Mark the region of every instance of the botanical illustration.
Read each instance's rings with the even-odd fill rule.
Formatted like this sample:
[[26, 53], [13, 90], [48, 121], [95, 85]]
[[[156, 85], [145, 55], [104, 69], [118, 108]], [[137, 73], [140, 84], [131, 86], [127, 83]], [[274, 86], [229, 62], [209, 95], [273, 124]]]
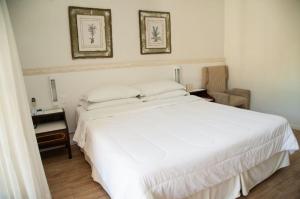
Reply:
[[170, 13], [168, 12], [146, 11], [140, 10], [139, 12], [140, 28], [140, 42], [141, 54], [146, 54], [167, 53], [171, 53], [171, 34]]
[[95, 42], [95, 38], [94, 38], [96, 31], [96, 26], [93, 24], [89, 24], [88, 29], [89, 34], [90, 32], [90, 43], [93, 44]]
[[105, 24], [105, 20], [104, 16], [99, 16], [81, 15], [77, 15], [77, 24], [78, 30], [79, 46], [79, 50], [82, 51], [105, 51], [106, 49], [106, 43]]
[[155, 42], [157, 42], [161, 40], [160, 33], [158, 30], [158, 26], [152, 26], [152, 38], [151, 39]]
[[77, 7], [69, 6], [69, 12], [70, 32], [71, 36], [72, 56], [73, 59], [82, 58], [89, 58], [112, 57], [113, 55], [112, 37], [111, 16], [111, 10], [109, 9], [87, 8]]

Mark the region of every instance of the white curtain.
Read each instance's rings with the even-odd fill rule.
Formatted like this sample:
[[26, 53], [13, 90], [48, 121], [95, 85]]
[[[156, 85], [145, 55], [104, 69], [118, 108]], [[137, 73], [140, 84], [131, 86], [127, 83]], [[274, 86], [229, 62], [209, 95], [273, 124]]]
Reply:
[[46, 199], [51, 197], [38, 150], [28, 104], [22, 73], [12, 29], [10, 22], [7, 6], [5, 0], [0, 0], [0, 198], [15, 198]]

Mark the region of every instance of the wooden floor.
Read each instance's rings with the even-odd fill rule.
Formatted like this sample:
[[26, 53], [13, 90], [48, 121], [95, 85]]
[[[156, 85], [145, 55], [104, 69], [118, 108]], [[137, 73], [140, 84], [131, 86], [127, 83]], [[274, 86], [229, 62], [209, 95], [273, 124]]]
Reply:
[[[89, 165], [84, 159], [83, 155], [76, 146], [72, 146], [73, 155], [73, 159], [69, 160], [66, 153], [62, 153], [63, 151], [59, 150], [43, 154], [43, 162], [46, 174], [52, 195], [54, 199], [84, 198], [85, 199], [109, 199], [109, 197], [100, 185], [94, 182], [91, 177], [91, 170]], [[240, 199], [284, 199], [300, 199], [300, 152], [297, 152], [291, 156], [291, 166], [281, 169], [265, 181], [253, 189], [247, 197], [240, 197]], [[296, 132], [295, 133], [300, 144], [300, 131]]]

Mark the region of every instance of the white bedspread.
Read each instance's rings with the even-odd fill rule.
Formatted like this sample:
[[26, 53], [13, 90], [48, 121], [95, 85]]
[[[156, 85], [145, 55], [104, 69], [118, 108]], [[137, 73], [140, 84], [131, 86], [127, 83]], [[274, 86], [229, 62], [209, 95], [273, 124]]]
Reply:
[[240, 109], [208, 102], [194, 96], [186, 96], [173, 99], [156, 101], [105, 109], [82, 112], [79, 117], [78, 124], [74, 139], [90, 159], [92, 166], [101, 176], [101, 183], [113, 199], [137, 199], [184, 198], [206, 188], [211, 187], [253, 167], [277, 153], [286, 150], [292, 152], [298, 149], [298, 144], [286, 119], [277, 116]]

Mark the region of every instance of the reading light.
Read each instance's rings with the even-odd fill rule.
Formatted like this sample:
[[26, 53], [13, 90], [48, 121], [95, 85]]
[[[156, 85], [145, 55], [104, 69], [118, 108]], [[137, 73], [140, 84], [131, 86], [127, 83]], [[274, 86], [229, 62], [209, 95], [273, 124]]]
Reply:
[[58, 101], [56, 86], [56, 83], [54, 78], [53, 77], [49, 77], [50, 90], [51, 96], [51, 100], [54, 105], [57, 105]]
[[176, 67], [175, 70], [175, 80], [178, 84], [179, 83], [181, 82], [180, 75], [180, 67]]

